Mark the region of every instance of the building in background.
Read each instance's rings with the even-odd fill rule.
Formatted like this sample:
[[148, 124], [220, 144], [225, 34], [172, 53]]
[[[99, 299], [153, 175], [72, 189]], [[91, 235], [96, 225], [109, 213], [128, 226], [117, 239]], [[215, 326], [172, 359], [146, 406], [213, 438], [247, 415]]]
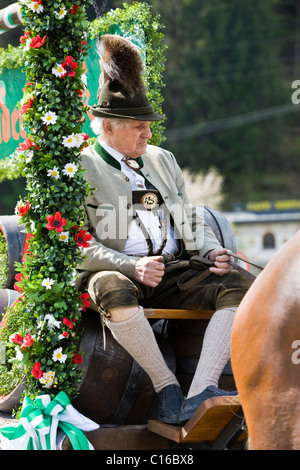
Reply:
[[300, 199], [298, 200], [288, 200], [272, 201], [250, 202], [246, 204], [236, 204], [233, 211], [225, 214], [232, 227], [235, 237], [238, 251], [242, 253], [251, 261], [264, 267], [278, 251], [300, 228]]

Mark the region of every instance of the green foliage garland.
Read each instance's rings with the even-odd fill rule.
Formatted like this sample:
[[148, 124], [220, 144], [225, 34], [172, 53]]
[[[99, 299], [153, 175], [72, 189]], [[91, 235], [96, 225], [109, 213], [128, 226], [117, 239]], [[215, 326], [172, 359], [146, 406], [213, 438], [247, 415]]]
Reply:
[[47, 0], [40, 2], [22, 0], [22, 11], [26, 18], [24, 34], [21, 39], [24, 49], [27, 82], [21, 106], [25, 125], [28, 129], [28, 136], [18, 149], [27, 183], [28, 197], [26, 201], [18, 201], [17, 212], [28, 233], [33, 234], [23, 266], [19, 265], [18, 281], [16, 285], [22, 295], [22, 300], [7, 311], [0, 338], [6, 343], [8, 363], [6, 367], [9, 374], [14, 367], [26, 373], [26, 394], [34, 398], [39, 392], [54, 394], [62, 390], [72, 399], [76, 393], [76, 383], [81, 379], [77, 365], [81, 360], [78, 346], [81, 330], [81, 312], [89, 303], [73, 285], [74, 272], [81, 259], [80, 247], [87, 243], [87, 238], [81, 228], [84, 216], [82, 206], [89, 189], [80, 166], [80, 152], [86, 144], [87, 136], [82, 133], [84, 106], [80, 97], [85, 86], [84, 59], [86, 55], [86, 33], [88, 26], [85, 10], [91, 0], [66, 2]]

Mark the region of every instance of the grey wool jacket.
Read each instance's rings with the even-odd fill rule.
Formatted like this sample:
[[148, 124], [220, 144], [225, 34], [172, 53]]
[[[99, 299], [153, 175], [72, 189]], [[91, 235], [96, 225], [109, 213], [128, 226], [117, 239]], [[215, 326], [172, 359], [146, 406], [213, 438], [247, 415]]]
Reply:
[[[125, 174], [121, 171], [120, 164], [112, 157], [97, 143], [85, 149], [82, 154], [82, 168], [87, 170], [85, 177], [94, 191], [85, 201], [85, 222], [84, 229], [93, 236], [87, 248], [82, 248], [82, 252], [85, 258], [78, 268], [78, 279], [76, 284], [78, 288], [85, 277], [95, 272], [107, 270], [118, 271], [133, 280], [134, 266], [140, 256], [127, 256], [123, 252], [128, 235], [128, 228], [134, 217], [134, 210], [131, 184]], [[219, 243], [211, 229], [205, 222], [201, 214], [201, 207], [190, 204], [186, 192], [182, 173], [173, 155], [169, 152], [156, 146], [148, 145], [145, 153], [138, 159], [142, 166], [141, 173], [160, 193], [167, 210], [167, 214], [172, 216], [175, 237], [181, 240], [188, 255], [199, 254], [203, 256], [209, 251], [220, 247]]]

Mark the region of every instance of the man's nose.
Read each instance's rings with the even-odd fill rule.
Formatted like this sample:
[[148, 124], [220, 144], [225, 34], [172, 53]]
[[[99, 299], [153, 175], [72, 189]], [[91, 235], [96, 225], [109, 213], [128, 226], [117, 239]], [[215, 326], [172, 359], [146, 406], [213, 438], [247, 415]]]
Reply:
[[150, 139], [152, 136], [152, 134], [150, 126], [149, 125], [147, 129], [146, 129], [144, 134], [147, 139]]

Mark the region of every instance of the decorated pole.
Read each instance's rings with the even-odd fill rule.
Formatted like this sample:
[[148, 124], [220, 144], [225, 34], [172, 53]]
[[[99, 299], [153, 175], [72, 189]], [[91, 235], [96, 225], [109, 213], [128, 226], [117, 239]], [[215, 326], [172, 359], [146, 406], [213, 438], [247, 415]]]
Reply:
[[[19, 269], [17, 287], [22, 297], [5, 315], [5, 323], [1, 333], [1, 339], [6, 341], [7, 347], [15, 350], [14, 361], [26, 376], [24, 400], [20, 418], [25, 418], [26, 424], [23, 429], [24, 419], [20, 421], [18, 431], [1, 429], [0, 441], [3, 448], [15, 448], [53, 448], [54, 444], [40, 437], [56, 429], [58, 421], [52, 407], [60, 412], [67, 408], [74, 397], [80, 376], [77, 366], [81, 361], [81, 352], [77, 350], [80, 336], [81, 313], [89, 304], [85, 294], [81, 294], [73, 285], [75, 268], [82, 261], [80, 247], [87, 246], [90, 237], [81, 228], [83, 221], [83, 202], [89, 190], [80, 166], [81, 160], [80, 153], [86, 144], [87, 135], [82, 132], [85, 108], [81, 98], [86, 86], [84, 60], [87, 53], [86, 40], [88, 25], [85, 9], [90, 0], [60, 3], [50, 0], [21, 0], [21, 13], [24, 18], [25, 31], [20, 40], [23, 47], [27, 79], [19, 111], [23, 116], [28, 135], [18, 150], [27, 184], [28, 197], [17, 204], [16, 211], [28, 234], [32, 234], [28, 253]], [[37, 435], [33, 441], [27, 439], [28, 429]], [[99, 426], [87, 420], [87, 428], [94, 429]], [[15, 332], [7, 338], [6, 333], [14, 324]], [[38, 423], [42, 430], [41, 436], [32, 422]], [[43, 412], [40, 403], [46, 393]], [[57, 399], [58, 408], [50, 404]]]
[[13, 3], [0, 11], [0, 34], [2, 34], [22, 24], [22, 19], [20, 11], [20, 5], [17, 3]]
[[[82, 313], [89, 305], [88, 294], [83, 294], [74, 287], [75, 268], [82, 262], [81, 248], [89, 245], [90, 235], [82, 230], [84, 215], [83, 209], [84, 201], [90, 191], [81, 168], [81, 151], [87, 144], [88, 137], [83, 131], [89, 96], [95, 102], [99, 76], [99, 58], [95, 52], [95, 38], [107, 33], [124, 35], [138, 45], [146, 62], [145, 80], [148, 87], [149, 98], [157, 112], [161, 113], [162, 98], [161, 93], [165, 47], [162, 43], [163, 36], [158, 19], [152, 17], [149, 4], [137, 3], [112, 11], [88, 25], [85, 10], [91, 0], [56, 1], [50, 0], [20, 0], [22, 16], [25, 28], [20, 40], [22, 51], [10, 50], [6, 66], [12, 67], [12, 58], [18, 53], [28, 79], [18, 107], [26, 132], [16, 152], [18, 164], [17, 174], [21, 170], [27, 181], [28, 196], [18, 202], [16, 209], [20, 224], [24, 225], [29, 246], [23, 265], [19, 264], [14, 288], [20, 293], [20, 300], [8, 308], [0, 327], [0, 343], [6, 347], [5, 364], [0, 367], [0, 394], [8, 397], [15, 386], [24, 385], [23, 404], [17, 415], [20, 420], [16, 429], [0, 429], [0, 448], [53, 448], [55, 439], [47, 437], [54, 434], [58, 426], [66, 431], [66, 416], [80, 430], [94, 429], [99, 426], [78, 413], [70, 404], [77, 398], [82, 376], [78, 366], [81, 362], [80, 340], [82, 335]], [[158, 145], [162, 139], [161, 123], [152, 129], [152, 143]], [[75, 448], [91, 448], [79, 432], [74, 442]], [[90, 74], [88, 90], [86, 85], [87, 75], [86, 66]], [[5, 174], [17, 171], [10, 166]], [[28, 431], [34, 437], [29, 440]]]

